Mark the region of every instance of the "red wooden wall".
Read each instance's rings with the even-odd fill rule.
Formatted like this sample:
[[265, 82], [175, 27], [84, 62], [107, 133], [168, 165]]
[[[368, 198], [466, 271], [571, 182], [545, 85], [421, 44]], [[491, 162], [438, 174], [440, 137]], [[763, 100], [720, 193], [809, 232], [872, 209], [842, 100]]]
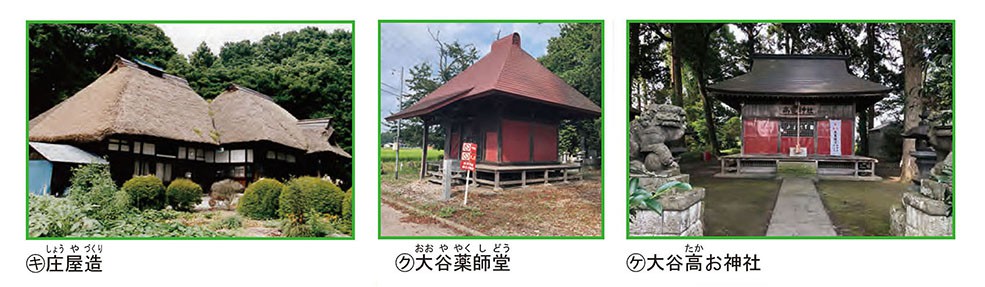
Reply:
[[[501, 155], [503, 163], [540, 162], [553, 162], [558, 160], [558, 128], [556, 124], [548, 124], [533, 122], [503, 119], [501, 128], [502, 132], [502, 148]], [[495, 161], [496, 151], [491, 149], [495, 149], [496, 140], [494, 131], [486, 134], [486, 161]]]
[[779, 137], [778, 121], [765, 119], [747, 119], [743, 121], [744, 126], [743, 133], [743, 153], [748, 154], [774, 154], [778, 153], [777, 149]]
[[[779, 138], [778, 120], [772, 119], [743, 119], [743, 154], [789, 154], [789, 147], [795, 147], [799, 139], [801, 147], [807, 148], [808, 154], [830, 155], [830, 122], [826, 120], [818, 120], [816, 125], [817, 141], [816, 147], [813, 137], [807, 137], [795, 138], [791, 137]], [[842, 131], [841, 142], [842, 155], [853, 155], [854, 137], [854, 120], [843, 119], [841, 126]], [[780, 144], [780, 150], [777, 150], [778, 140]]]
[[536, 123], [531, 123], [532, 127], [533, 147], [533, 162], [552, 162], [558, 160], [558, 133], [557, 126], [548, 124]]
[[485, 134], [484, 161], [497, 162], [498, 160], [498, 133], [494, 131], [489, 131], [485, 133]]
[[527, 122], [503, 119], [501, 128], [502, 132], [502, 162], [528, 162], [530, 159], [530, 124]]

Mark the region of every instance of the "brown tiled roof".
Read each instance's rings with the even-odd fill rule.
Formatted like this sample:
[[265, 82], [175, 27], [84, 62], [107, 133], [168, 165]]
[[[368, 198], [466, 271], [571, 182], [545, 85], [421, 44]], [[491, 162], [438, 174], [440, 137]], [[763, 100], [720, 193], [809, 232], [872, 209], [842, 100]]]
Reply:
[[593, 116], [601, 115], [601, 108], [550, 71], [520, 47], [520, 37], [517, 32], [493, 42], [491, 52], [440, 87], [409, 107], [386, 118], [392, 120], [422, 116], [461, 100], [489, 95], [494, 91], [511, 95], [524, 99], [539, 102]]

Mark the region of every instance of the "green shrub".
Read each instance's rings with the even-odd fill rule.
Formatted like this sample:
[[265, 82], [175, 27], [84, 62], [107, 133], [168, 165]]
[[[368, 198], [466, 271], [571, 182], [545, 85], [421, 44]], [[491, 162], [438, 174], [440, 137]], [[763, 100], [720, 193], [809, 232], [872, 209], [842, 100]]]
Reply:
[[144, 176], [137, 176], [127, 181], [123, 185], [123, 190], [129, 194], [131, 204], [135, 207], [142, 210], [149, 209], [159, 209], [163, 208], [165, 201], [165, 187], [159, 178], [150, 175]]
[[85, 215], [90, 206], [79, 206], [69, 199], [65, 198], [57, 198], [53, 196], [47, 195], [42, 196], [30, 195], [29, 200], [29, 235], [32, 237], [55, 237], [78, 236], [88, 230], [98, 229], [100, 225], [97, 220], [89, 218]]
[[354, 194], [351, 187], [344, 195], [342, 202], [342, 210], [341, 215], [342, 219], [351, 221], [352, 217], [352, 207], [353, 209], [352, 203]]
[[167, 188], [166, 193], [167, 202], [174, 210], [185, 211], [189, 211], [196, 205], [201, 202], [201, 200], [203, 193], [201, 186], [188, 179], [181, 178], [171, 182]]
[[327, 219], [316, 213], [309, 213], [303, 217], [307, 219], [306, 221], [300, 221], [288, 216], [281, 229], [283, 235], [287, 237], [324, 237], [330, 235], [338, 234], [338, 232]]
[[277, 217], [279, 202], [279, 197], [284, 185], [275, 179], [269, 179], [263, 178], [249, 185], [242, 196], [239, 200], [237, 206], [238, 213], [254, 219], [273, 219]]
[[209, 203], [211, 207], [222, 206], [228, 209], [232, 209], [232, 201], [234, 200], [237, 193], [241, 193], [244, 189], [243, 185], [236, 181], [229, 179], [225, 179], [212, 184], [210, 190], [210, 199]]
[[286, 184], [280, 196], [280, 204], [279, 213], [286, 218], [289, 215], [301, 222], [305, 221], [305, 213], [312, 211], [320, 213], [326, 213], [334, 215], [340, 215], [342, 211], [342, 202], [344, 195], [340, 188], [329, 182], [315, 177], [301, 177], [293, 179]]
[[118, 217], [122, 214], [128, 212], [130, 207], [128, 199], [126, 201], [118, 200], [119, 192], [109, 172], [108, 166], [103, 164], [88, 164], [72, 168], [72, 175], [70, 181], [69, 193], [68, 197], [78, 205], [83, 206], [91, 206], [86, 213], [91, 217], [98, 220], [114, 219]]
[[212, 223], [211, 226], [213, 229], [222, 230], [222, 229], [229, 230], [240, 228], [243, 226], [243, 218], [239, 215], [234, 215], [222, 218], [218, 221]]

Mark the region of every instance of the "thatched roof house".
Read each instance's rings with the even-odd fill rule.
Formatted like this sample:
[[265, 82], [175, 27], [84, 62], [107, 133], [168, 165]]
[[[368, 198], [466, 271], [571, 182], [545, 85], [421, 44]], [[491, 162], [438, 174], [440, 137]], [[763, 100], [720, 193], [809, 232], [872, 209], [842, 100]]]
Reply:
[[[308, 174], [321, 176], [332, 165], [345, 164], [352, 156], [331, 142], [330, 119], [299, 120], [274, 102], [268, 95], [234, 84], [210, 103], [194, 92], [184, 79], [166, 73], [158, 67], [138, 61], [130, 61], [119, 57], [111, 68], [87, 87], [29, 122], [29, 141], [70, 144], [95, 154], [107, 157], [116, 180], [122, 182], [134, 175], [155, 174], [166, 182], [179, 177], [192, 177], [199, 184], [232, 177], [245, 183], [263, 176], [279, 178]], [[329, 174], [348, 181], [349, 174]]]
[[269, 96], [238, 85], [233, 85], [213, 100], [210, 105], [216, 130], [217, 130], [220, 143], [235, 143], [267, 141], [302, 150], [307, 150], [307, 139], [297, 126], [298, 120], [287, 111], [275, 103]]
[[208, 135], [213, 131], [212, 120], [209, 115], [207, 102], [193, 90], [184, 79], [164, 73], [154, 67], [144, 64], [142, 69], [141, 64], [118, 58], [110, 69], [92, 83], [71, 97], [33, 119], [29, 123], [29, 137], [31, 141], [50, 142], [95, 142], [104, 140], [108, 135], [119, 134], [144, 135], [190, 142], [214, 144], [218, 143]]

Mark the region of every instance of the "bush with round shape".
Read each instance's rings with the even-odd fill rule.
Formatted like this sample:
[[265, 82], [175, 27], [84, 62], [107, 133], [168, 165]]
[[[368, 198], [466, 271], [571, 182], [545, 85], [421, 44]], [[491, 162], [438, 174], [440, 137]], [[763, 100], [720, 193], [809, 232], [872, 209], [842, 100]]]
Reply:
[[341, 212], [342, 200], [345, 194], [337, 186], [328, 181], [315, 177], [308, 176], [293, 179], [289, 181], [285, 190], [291, 189], [299, 192], [301, 202], [304, 206], [300, 208], [288, 209], [295, 211], [291, 214], [297, 214], [298, 211], [306, 212], [313, 210], [319, 213], [326, 213], [338, 216]]
[[282, 183], [274, 179], [263, 178], [249, 185], [246, 189], [243, 195], [239, 200], [237, 206], [237, 212], [252, 219], [272, 219], [277, 218], [281, 190], [285, 187]]
[[142, 210], [149, 209], [159, 209], [163, 208], [165, 201], [165, 188], [160, 179], [152, 175], [138, 176], [126, 181], [123, 185], [122, 189], [128, 193], [130, 198], [130, 203], [135, 207]]
[[166, 193], [167, 202], [174, 210], [183, 211], [189, 211], [196, 205], [201, 202], [201, 200], [203, 193], [201, 186], [188, 179], [181, 178], [171, 182], [167, 188]]

